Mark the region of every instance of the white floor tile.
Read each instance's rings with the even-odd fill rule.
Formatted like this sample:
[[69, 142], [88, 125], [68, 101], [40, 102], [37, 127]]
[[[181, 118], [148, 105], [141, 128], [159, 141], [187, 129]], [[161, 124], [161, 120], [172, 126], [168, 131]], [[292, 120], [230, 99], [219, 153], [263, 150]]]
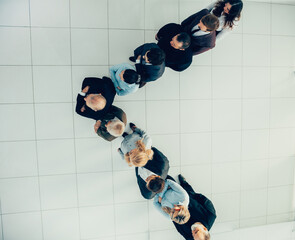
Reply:
[[[295, 31], [292, 23], [294, 23], [295, 19], [294, 13], [295, 9], [295, 6], [290, 5], [286, 5], [272, 4], [271, 7], [271, 14], [272, 18], [271, 33], [274, 35], [290, 35], [295, 36]], [[280, 22], [284, 22], [286, 24], [280, 24]]]
[[53, 209], [64, 208], [77, 207], [77, 194], [76, 175], [72, 174], [72, 175], [47, 176], [40, 177], [40, 188], [41, 200], [42, 210], [48, 210]]
[[0, 35], [5, 37], [0, 37], [0, 53], [1, 51], [0, 64], [3, 65], [31, 65], [31, 57], [30, 34], [30, 28], [23, 28], [15, 27], [11, 28], [5, 27], [0, 27]]
[[295, 37], [276, 36], [272, 36], [271, 39], [271, 66], [294, 66], [295, 64], [295, 44], [294, 46]]
[[295, 133], [295, 129], [284, 128], [286, 129], [271, 129], [270, 132], [270, 139], [269, 137], [270, 145], [270, 157], [277, 157], [294, 156]]
[[114, 209], [113, 205], [107, 205], [109, 206], [89, 207], [85, 208], [81, 208], [79, 209], [80, 219], [80, 223], [81, 239], [96, 238], [103, 237], [104, 240], [106, 238], [104, 237], [115, 235], [115, 228]]
[[[258, 226], [258, 227], [266, 224], [267, 220], [266, 216], [262, 216], [264, 217], [259, 217], [243, 219], [240, 220], [240, 227], [242, 228], [246, 228], [246, 229], [250, 227], [257, 226]], [[259, 235], [259, 239], [261, 240], [264, 239], [265, 233], [266, 232], [262, 233], [261, 232], [262, 236]], [[246, 237], [244, 238], [243, 239], [243, 240], [248, 238]], [[258, 235], [257, 236], [258, 238]], [[241, 237], [242, 239], [242, 236]], [[248, 237], [249, 239], [249, 236]]]
[[213, 131], [234, 130], [240, 130], [241, 128], [241, 100], [235, 100], [215, 100], [212, 102], [213, 106], [212, 117], [212, 127]]
[[39, 189], [38, 179], [34, 177], [26, 178], [4, 179], [0, 180], [1, 205], [2, 212], [3, 214], [8, 213], [13, 213], [29, 211], [36, 211], [40, 210], [40, 206]]
[[[18, 104], [20, 105], [12, 104], [7, 105], [0, 105], [0, 113], [1, 111], [0, 120], [0, 133], [1, 131], [0, 138], [1, 141], [24, 140], [35, 140], [35, 131], [34, 110], [32, 104]], [[21, 115], [21, 120], [20, 118]]]
[[108, 12], [109, 20], [109, 27], [111, 28], [142, 29], [144, 28], [144, 0], [124, 0], [124, 4], [120, 4], [120, 0], [109, 0], [108, 4], [109, 8], [109, 14]]
[[[78, 185], [78, 189], [79, 205], [82, 206], [93, 206], [107, 203], [112, 204], [113, 202], [113, 176], [112, 172], [106, 172], [102, 173], [96, 173], [78, 174], [77, 177]], [[101, 196], [102, 192], [104, 197]]]
[[[115, 218], [116, 224], [116, 234], [117, 234], [140, 233], [148, 230], [148, 213], [147, 202], [142, 202], [144, 203], [133, 203], [116, 205], [115, 207], [116, 219]], [[135, 226], [131, 228], [130, 227], [130, 226]], [[128, 219], [128, 221], [125, 220]]]
[[35, 142], [31, 141], [24, 142], [0, 142], [0, 166], [1, 164], [0, 173], [0, 178], [18, 177], [27, 176], [34, 176], [38, 175], [37, 163], [36, 150], [36, 146]]
[[45, 102], [43, 103], [56, 102], [72, 102], [71, 79], [71, 68], [68, 66], [33, 66], [34, 86], [34, 101], [37, 103]]
[[181, 100], [180, 103], [180, 123], [181, 133], [187, 133], [205, 131], [210, 131], [211, 129], [211, 118], [211, 107], [212, 103], [211, 100]]
[[0, 82], [2, 87], [0, 90], [0, 103], [32, 103], [33, 101], [32, 73], [31, 67], [19, 66], [3, 67], [3, 65], [0, 69]]
[[38, 157], [38, 164], [39, 174], [42, 175], [63, 174], [72, 173], [76, 173], [75, 160], [75, 147], [73, 139], [65, 139], [63, 140], [45, 140], [37, 141]]
[[29, 1], [25, 0], [3, 0], [2, 2], [1, 0], [0, 19], [0, 25], [11, 26], [28, 26], [30, 25], [29, 18]]
[[271, 97], [295, 97], [295, 90], [294, 73], [294, 69], [292, 68], [272, 68], [271, 71]]
[[271, 108], [270, 123], [270, 127], [274, 128], [283, 127], [295, 127], [295, 114], [294, 110], [295, 106], [295, 100], [294, 98], [291, 98], [287, 99], [272, 99], [271, 102]]
[[107, 16], [108, 0], [93, 0], [87, 1], [86, 5], [84, 0], [70, 0], [70, 9], [71, 23], [71, 27], [97, 28], [107, 28]]
[[108, 62], [108, 48], [109, 44], [108, 41], [107, 30], [103, 29], [71, 29], [71, 37], [72, 59], [72, 65], [106, 65]]
[[[37, 139], [46, 139], [69, 138], [73, 138], [73, 116], [72, 103], [53, 103], [51, 104], [36, 104], [35, 107], [36, 121], [36, 125]], [[54, 120], [53, 118], [54, 115]]]
[[[129, 167], [129, 166], [125, 160], [124, 158], [123, 160], [120, 154], [119, 155], [118, 148], [122, 147], [121, 146], [121, 142], [124, 140], [122, 139], [124, 138], [120, 137], [112, 141], [112, 157], [113, 167], [113, 171], [122, 171], [129, 170], [133, 169], [134, 171], [134, 167]], [[127, 131], [125, 130], [125, 132], [129, 132]], [[131, 174], [133, 174], [132, 172]]]
[[238, 161], [240, 161], [241, 157], [241, 132], [239, 131], [235, 131], [231, 132], [213, 132], [212, 135], [212, 161], [215, 163]]
[[42, 225], [41, 216], [40, 212], [36, 212], [32, 213], [26, 213], [14, 214], [4, 215], [2, 216], [3, 224], [3, 239], [12, 239], [33, 240], [38, 240], [42, 239]]
[[[166, 134], [179, 133], [179, 102], [177, 101], [148, 101], [147, 103], [146, 101], [147, 123], [147, 129], [150, 134]], [[162, 114], [165, 113], [164, 115]]]
[[66, 209], [64, 210], [59, 210], [43, 211], [42, 214], [43, 232], [44, 236], [44, 240], [57, 240], [61, 239], [74, 240], [78, 240], [80, 239], [79, 234], [79, 220], [78, 209]]
[[145, 28], [148, 29], [152, 29], [159, 30], [160, 28], [168, 23], [178, 23], [179, 19], [178, 18], [178, 1], [176, 0], [164, 0], [160, 1], [154, 0], [149, 0], [145, 1]]
[[161, 240], [166, 238], [170, 240], [182, 240], [183, 238], [184, 237], [180, 236], [176, 229], [171, 229], [173, 230], [167, 230], [155, 231], [151, 231], [150, 234], [150, 240]]
[[69, 25], [69, 0], [44, 0], [40, 1], [36, 0], [30, 0], [30, 6], [31, 22], [32, 26], [53, 27], [68, 27]]
[[200, 0], [196, 1], [192, 0], [180, 0], [179, 10], [180, 12], [180, 22], [181, 22], [190, 16], [196, 13], [209, 6], [209, 3], [210, 5], [212, 1], [208, 0]]
[[181, 142], [180, 146], [181, 152], [181, 165], [193, 165], [205, 163], [207, 164], [211, 163], [211, 155], [212, 157], [211, 148], [211, 133], [195, 133], [191, 134], [181, 134]]
[[242, 74], [242, 68], [240, 67], [213, 67], [212, 70], [212, 97], [216, 99], [229, 98], [241, 98]]
[[74, 129], [75, 137], [78, 138], [95, 138], [99, 137], [95, 132], [94, 130], [95, 120], [88, 118], [83, 117], [75, 113], [74, 114]]
[[[144, 43], [144, 31], [142, 30], [128, 30], [112, 29], [110, 30], [109, 31], [109, 54], [110, 60], [109, 58], [110, 65], [112, 65], [131, 62], [128, 61], [129, 56], [133, 56], [134, 52], [135, 49]], [[132, 39], [132, 41], [129, 40]]]
[[211, 93], [211, 67], [205, 66], [192, 66], [180, 74], [180, 98], [183, 99], [210, 99], [212, 94]]
[[149, 234], [147, 233], [142, 233], [138, 234], [126, 235], [121, 236], [117, 236], [117, 238], [115, 239], [120, 240], [149, 240]]
[[112, 169], [111, 147], [110, 143], [101, 138], [97, 138], [93, 139], [76, 139], [76, 156], [77, 172], [82, 173], [88, 172], [92, 172], [111, 171]]
[[69, 29], [61, 28], [31, 28], [32, 40], [32, 56], [34, 65], [70, 65], [70, 33]]

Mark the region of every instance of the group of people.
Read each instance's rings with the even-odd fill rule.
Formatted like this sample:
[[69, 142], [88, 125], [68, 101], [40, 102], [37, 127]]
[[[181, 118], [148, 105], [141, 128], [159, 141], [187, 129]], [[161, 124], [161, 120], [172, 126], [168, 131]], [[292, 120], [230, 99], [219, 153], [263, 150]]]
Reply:
[[128, 59], [136, 65], [125, 63], [110, 67], [110, 77], [97, 78], [91, 77], [84, 79], [81, 90], [77, 97], [76, 112], [80, 115], [95, 120], [94, 131], [101, 137], [107, 141], [111, 141], [118, 137], [123, 137], [119, 153], [129, 166], [135, 166], [135, 172], [140, 191], [143, 197], [147, 199], [154, 199], [154, 206], [165, 216], [171, 219], [177, 230], [185, 239], [204, 240], [210, 239], [209, 231], [215, 221], [216, 213], [212, 202], [202, 194], [196, 193], [183, 176], [178, 175], [180, 185], [168, 174], [169, 162], [166, 156], [152, 145], [152, 140], [149, 135], [134, 124], [130, 122], [131, 134], [125, 132], [127, 121], [126, 113], [121, 109], [112, 105], [116, 94], [122, 96], [133, 93], [149, 82], [159, 79], [167, 67], [179, 72], [185, 70], [191, 65], [193, 56], [203, 53], [215, 47], [216, 42], [230, 32], [240, 19], [243, 4], [241, 0], [218, 0], [217, 2], [185, 19], [181, 24], [170, 23], [162, 27], [155, 36], [157, 43], [145, 43], [134, 50], [134, 54]]

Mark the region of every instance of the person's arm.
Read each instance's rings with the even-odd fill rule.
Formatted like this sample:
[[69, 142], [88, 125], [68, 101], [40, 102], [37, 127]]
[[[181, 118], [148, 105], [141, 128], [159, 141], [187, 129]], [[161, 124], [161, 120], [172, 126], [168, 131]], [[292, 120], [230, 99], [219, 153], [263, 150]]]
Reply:
[[116, 90], [116, 92], [119, 86], [118, 85], [118, 81], [116, 77], [116, 73], [120, 67], [120, 65], [117, 65], [113, 66], [109, 69], [110, 73], [111, 79], [115, 87]]
[[163, 190], [161, 190], [163, 191], [157, 194], [157, 195], [162, 198], [163, 198], [163, 197], [168, 189], [169, 184], [168, 186], [167, 181], [166, 179], [165, 181], [165, 185]]
[[118, 152], [123, 160], [125, 159], [125, 156], [120, 147], [118, 150]]
[[194, 57], [196, 55], [198, 55], [207, 51], [211, 49], [210, 47], [205, 47], [199, 46], [201, 47], [196, 47], [193, 49], [193, 53]]
[[135, 59], [140, 55], [141, 55], [145, 44], [144, 44], [140, 46], [134, 50], [134, 55]]
[[134, 131], [135, 132], [136, 132], [142, 137], [142, 141], [145, 145], [146, 149], [151, 149], [152, 144], [152, 140], [150, 136], [144, 131], [143, 130], [136, 127]]
[[170, 23], [168, 24], [167, 24], [160, 29], [156, 35], [157, 39], [158, 40], [159, 40], [164, 37], [171, 36], [175, 36], [178, 32], [179, 34], [179, 29], [181, 29], [181, 26], [178, 24], [174, 23]]
[[[188, 193], [177, 183], [169, 179], [166, 179], [167, 188], [169, 187], [174, 191], [181, 194], [183, 197], [183, 199], [189, 198]], [[183, 201], [182, 199], [181, 201]]]
[[189, 25], [192, 24], [192, 23], [195, 19], [201, 15], [206, 15], [206, 13], [209, 13], [207, 9], [204, 9], [196, 13], [185, 19], [185, 20], [181, 22], [181, 26], [185, 28], [185, 31], [189, 31], [192, 29], [188, 29]]
[[162, 210], [161, 202], [160, 204], [159, 201], [159, 197], [156, 195], [154, 198], [154, 199], [153, 203], [156, 209], [164, 216], [169, 219], [170, 219], [170, 217], [167, 213]]

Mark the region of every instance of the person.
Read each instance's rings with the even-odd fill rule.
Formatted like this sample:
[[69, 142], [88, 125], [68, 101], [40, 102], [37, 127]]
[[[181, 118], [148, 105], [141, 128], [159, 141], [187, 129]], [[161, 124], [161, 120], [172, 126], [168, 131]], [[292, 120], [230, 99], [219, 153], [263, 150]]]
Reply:
[[183, 21], [181, 25], [188, 34], [190, 34], [192, 40], [191, 46], [193, 53], [193, 55], [197, 55], [205, 52], [215, 47], [216, 35], [215, 31], [219, 26], [219, 22], [218, 18], [214, 15], [209, 13], [208, 9], [204, 9], [192, 15]]
[[190, 218], [190, 214], [188, 210], [189, 198], [188, 193], [177, 183], [176, 183], [172, 177], [168, 176], [171, 179], [166, 179], [165, 182], [165, 186], [163, 190], [154, 197], [154, 205], [156, 208], [158, 210], [166, 217], [179, 224], [183, 224], [187, 222]]
[[138, 90], [139, 86], [139, 76], [134, 67], [128, 63], [124, 63], [122, 64], [115, 65], [110, 68], [110, 73], [113, 84], [114, 84], [117, 95], [122, 96], [132, 93], [136, 92]]
[[241, 16], [241, 14], [243, 7], [243, 2], [240, 0], [219, 0], [214, 3], [211, 4], [206, 8], [219, 19], [219, 26], [217, 30], [216, 31], [216, 40], [218, 41], [222, 39], [229, 33], [233, 30], [234, 26], [237, 26]]
[[125, 127], [127, 123], [127, 118], [125, 112], [121, 109], [113, 105], [110, 108], [109, 112], [100, 120], [98, 120], [94, 126], [94, 130], [97, 134], [99, 136], [108, 141], [111, 141], [122, 135], [125, 129]]
[[210, 235], [209, 231], [213, 225], [216, 218], [216, 212], [212, 202], [202, 194], [196, 193], [183, 176], [179, 173], [178, 177], [180, 184], [185, 190], [189, 196], [189, 202], [188, 209], [190, 213], [190, 217], [188, 221], [184, 224], [180, 224], [173, 222], [174, 225], [179, 233], [187, 240], [210, 240]]
[[159, 48], [158, 44], [152, 43], [145, 43], [134, 50], [134, 56], [129, 57], [129, 60], [136, 63], [135, 65], [137, 73], [141, 76], [141, 78], [139, 88], [143, 87], [147, 82], [155, 81], [156, 80], [162, 76], [165, 70], [165, 54], [163, 50]]
[[89, 77], [84, 79], [82, 85], [82, 91], [78, 94], [77, 98], [76, 109], [75, 108], [76, 113], [84, 117], [93, 119], [97, 121], [103, 118], [103, 117], [109, 110], [114, 100], [116, 92], [113, 84], [110, 78], [106, 77], [100, 78]]
[[190, 46], [191, 41], [190, 36], [186, 33], [181, 25], [174, 23], [169, 23], [161, 28], [158, 32], [155, 37], [158, 42], [158, 46], [164, 51], [166, 56], [165, 61], [165, 65], [173, 70], [181, 72], [188, 68], [192, 62], [192, 52]]
[[136, 166], [144, 166], [147, 162], [148, 160], [152, 159], [153, 153], [151, 149], [152, 144], [152, 140], [148, 134], [144, 131], [136, 127], [135, 123], [130, 123], [130, 126], [134, 133], [130, 134], [124, 133], [123, 136], [124, 138], [118, 151], [122, 158], [123, 159], [125, 159], [129, 166], [135, 165]]

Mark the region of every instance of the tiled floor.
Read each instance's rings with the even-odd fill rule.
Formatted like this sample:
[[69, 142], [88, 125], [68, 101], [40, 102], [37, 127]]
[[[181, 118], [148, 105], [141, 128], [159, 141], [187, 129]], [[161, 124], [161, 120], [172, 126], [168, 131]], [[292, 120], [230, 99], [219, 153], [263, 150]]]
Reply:
[[[208, 0], [0, 0], [0, 117], [0, 197], [1, 203], [0, 240], [137, 240], [182, 239], [171, 223], [157, 213], [152, 204], [141, 197], [135, 179], [134, 170], [118, 157], [117, 150], [121, 139], [109, 143], [97, 137], [93, 130], [94, 122], [74, 114], [75, 98], [84, 77], [108, 75], [109, 66], [126, 61], [136, 47], [145, 42], [153, 42], [157, 29], [169, 22], [178, 22], [207, 5]], [[265, 2], [246, 1], [240, 24], [233, 33], [217, 44], [216, 48], [195, 58], [192, 66], [180, 74], [168, 69], [162, 78], [129, 96], [116, 97], [115, 104], [125, 110], [129, 120], [146, 130], [152, 135], [154, 145], [166, 154], [170, 161], [170, 174], [174, 176], [181, 172], [196, 189], [211, 198], [216, 207], [218, 218], [211, 232], [218, 239], [240, 239], [218, 233], [238, 228], [294, 220], [295, 116], [295, 27], [295, 1], [288, 5]]]

